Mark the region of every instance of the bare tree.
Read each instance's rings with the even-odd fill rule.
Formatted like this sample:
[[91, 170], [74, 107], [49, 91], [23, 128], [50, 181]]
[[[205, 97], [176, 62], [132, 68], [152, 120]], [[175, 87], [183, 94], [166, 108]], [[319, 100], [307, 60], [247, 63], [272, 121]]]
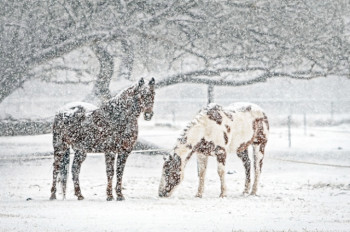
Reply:
[[[280, 1], [204, 1], [200, 0], [170, 1], [122, 1], [103, 0], [69, 1], [40, 0], [28, 1], [0, 1], [0, 30], [1, 35], [0, 72], [0, 102], [26, 81], [43, 69], [36, 69], [39, 65], [46, 64], [52, 60], [83, 47], [91, 47], [101, 67], [95, 79], [94, 94], [101, 98], [109, 96], [109, 84], [114, 72], [114, 55], [109, 52], [108, 47], [119, 44], [121, 60], [117, 76], [131, 80], [135, 68], [157, 73], [159, 78], [158, 87], [187, 82], [207, 84], [211, 86], [220, 85], [244, 85], [262, 82], [275, 77], [284, 77], [300, 79], [307, 79], [333, 75], [350, 77], [349, 42], [345, 32], [348, 26], [344, 21], [350, 7], [347, 0], [330, 1], [304, 0]], [[187, 68], [182, 66], [184, 60], [195, 60], [195, 67]], [[57, 65], [54, 69], [64, 68]]]
[[109, 89], [109, 84], [111, 80], [114, 70], [114, 63], [113, 58], [108, 52], [106, 49], [99, 45], [94, 45], [92, 48], [96, 55], [99, 61], [100, 66], [99, 73], [95, 82], [95, 84], [93, 90], [93, 94], [103, 99], [107, 99], [111, 97], [111, 95]]
[[329, 76], [333, 75], [349, 77], [350, 72], [349, 57], [349, 42], [344, 33], [345, 27], [341, 8], [348, 6], [345, 1], [289, 1], [285, 2], [275, 1], [260, 1], [256, 3], [240, 4], [222, 1], [209, 2], [196, 6], [191, 17], [176, 21], [169, 19], [167, 23], [180, 29], [175, 36], [183, 39], [179, 41], [174, 38], [173, 30], [154, 33], [150, 32], [143, 36], [174, 47], [179, 60], [179, 56], [195, 58], [202, 61], [197, 69], [180, 72], [170, 69], [171, 75], [166, 76], [162, 81], [157, 83], [159, 87], [187, 82], [194, 83], [202, 83], [210, 85], [224, 85], [237, 86], [263, 82], [270, 78], [277, 77], [284, 77], [307, 80], [312, 78]]
[[[132, 52], [129, 48], [131, 44], [128, 40], [131, 31], [135, 30], [171, 11], [172, 5], [163, 4], [158, 6], [156, 2], [151, 4], [145, 2], [89, 1], [55, 1], [51, 0], [43, 1], [29, 1], [14, 0], [14, 1], [0, 1], [1, 23], [1, 56], [0, 71], [1, 75], [0, 90], [0, 102], [29, 79], [28, 73], [38, 66], [84, 46], [99, 47], [98, 43], [109, 43], [121, 40], [129, 57], [123, 64], [129, 66], [125, 69], [131, 71]], [[98, 76], [106, 80], [111, 80], [103, 75], [113, 74], [110, 63], [112, 59], [108, 59], [107, 50], [103, 51], [99, 48], [94, 50], [101, 64], [102, 69], [106, 67], [107, 70], [101, 70]], [[106, 87], [109, 83], [103, 84], [98, 79], [96, 86], [102, 87], [101, 96], [108, 93]], [[126, 71], [121, 72], [130, 75]]]

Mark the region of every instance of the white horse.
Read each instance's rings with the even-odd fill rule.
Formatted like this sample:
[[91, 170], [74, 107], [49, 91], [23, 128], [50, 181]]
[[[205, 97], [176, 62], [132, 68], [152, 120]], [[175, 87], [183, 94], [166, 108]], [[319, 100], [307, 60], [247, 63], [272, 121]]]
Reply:
[[249, 103], [237, 103], [224, 108], [216, 104], [211, 104], [201, 110], [194, 120], [185, 128], [183, 133], [177, 142], [173, 150], [169, 156], [165, 158], [159, 190], [159, 197], [169, 197], [184, 178], [184, 169], [188, 161], [191, 157], [193, 153], [197, 154], [198, 163], [199, 185], [196, 197], [202, 197], [207, 161], [209, 156], [216, 156], [218, 164], [217, 171], [221, 181], [221, 192], [220, 197], [226, 197], [225, 170], [225, 166], [227, 153], [237, 153], [238, 157], [243, 161], [246, 177], [243, 195], [249, 193], [250, 187], [250, 169], [251, 165], [248, 153], [248, 146], [252, 144], [254, 153], [254, 163], [255, 177], [253, 186], [251, 192], [252, 196], [256, 194], [263, 161], [265, 147], [268, 139], [269, 129], [268, 119], [263, 111], [259, 106]]

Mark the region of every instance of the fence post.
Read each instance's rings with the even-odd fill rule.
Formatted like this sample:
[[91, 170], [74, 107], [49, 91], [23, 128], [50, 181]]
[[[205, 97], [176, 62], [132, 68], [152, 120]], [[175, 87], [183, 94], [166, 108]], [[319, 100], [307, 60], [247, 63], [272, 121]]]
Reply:
[[306, 137], [307, 133], [307, 121], [306, 114], [304, 111], [304, 134]]
[[172, 122], [174, 127], [175, 127], [176, 121], [176, 114], [175, 110], [172, 110]]
[[291, 115], [289, 115], [288, 118], [287, 122], [288, 130], [288, 135], [289, 149], [291, 146]]
[[334, 119], [334, 103], [332, 100], [331, 105], [331, 120], [333, 123]]

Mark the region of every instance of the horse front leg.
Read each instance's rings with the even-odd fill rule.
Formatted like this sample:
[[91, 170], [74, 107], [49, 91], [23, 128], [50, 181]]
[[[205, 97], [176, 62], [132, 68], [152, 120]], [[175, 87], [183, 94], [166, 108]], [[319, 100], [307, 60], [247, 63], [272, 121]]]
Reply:
[[218, 174], [220, 178], [221, 184], [221, 192], [220, 196], [221, 198], [226, 197], [226, 189], [225, 176], [225, 172], [226, 154], [226, 150], [223, 148], [218, 146], [215, 151], [215, 156], [216, 154], [218, 164], [217, 169]]
[[197, 159], [198, 175], [199, 179], [198, 192], [197, 191], [196, 197], [201, 198], [204, 190], [204, 183], [206, 171], [208, 159], [208, 156], [205, 155], [201, 153], [197, 153]]
[[248, 194], [249, 192], [251, 180], [250, 178], [250, 174], [251, 164], [248, 153], [248, 151], [247, 149], [242, 152], [236, 154], [242, 161], [244, 165], [245, 169], [245, 173], [246, 177], [245, 182], [245, 187], [243, 193], [244, 194]]
[[112, 182], [114, 174], [115, 153], [105, 153], [105, 157], [106, 171], [108, 184], [107, 185], [107, 191], [106, 189], [107, 195], [107, 201], [109, 201], [113, 200], [112, 186]]
[[74, 186], [75, 194], [78, 198], [78, 200], [83, 200], [84, 198], [81, 192], [79, 180], [79, 176], [81, 167], [81, 165], [86, 158], [86, 153], [83, 151], [76, 151], [74, 157], [72, 168], [72, 173]]
[[123, 174], [127, 158], [128, 158], [130, 152], [124, 151], [120, 153], [117, 158], [117, 163], [116, 172], [117, 180], [116, 187], [117, 201], [120, 201], [125, 200], [125, 199], [122, 193], [122, 182]]

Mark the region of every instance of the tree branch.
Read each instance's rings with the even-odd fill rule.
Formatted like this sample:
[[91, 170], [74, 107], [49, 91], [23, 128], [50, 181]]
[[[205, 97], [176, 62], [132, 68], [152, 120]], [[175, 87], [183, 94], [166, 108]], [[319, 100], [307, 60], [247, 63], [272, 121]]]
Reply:
[[[256, 67], [257, 68], [245, 68], [239, 69], [229, 68], [225, 68], [214, 70], [207, 70], [207, 69], [175, 75], [164, 79], [156, 83], [156, 88], [160, 88], [175, 84], [186, 83], [204, 84], [216, 86], [240, 86], [249, 85], [261, 82], [264, 82], [268, 79], [274, 77], [286, 77], [294, 79], [304, 80], [308, 80], [319, 77], [323, 77], [327, 76], [327, 73], [318, 72], [308, 76], [296, 75], [288, 73], [282, 72], [270, 72], [268, 69]], [[207, 78], [195, 78], [198, 77], [207, 77], [220, 76], [221, 73], [228, 72], [232, 72], [241, 73], [247, 71], [264, 71], [264, 73], [256, 77], [246, 80], [237, 81], [220, 79], [222, 80], [215, 80]]]

